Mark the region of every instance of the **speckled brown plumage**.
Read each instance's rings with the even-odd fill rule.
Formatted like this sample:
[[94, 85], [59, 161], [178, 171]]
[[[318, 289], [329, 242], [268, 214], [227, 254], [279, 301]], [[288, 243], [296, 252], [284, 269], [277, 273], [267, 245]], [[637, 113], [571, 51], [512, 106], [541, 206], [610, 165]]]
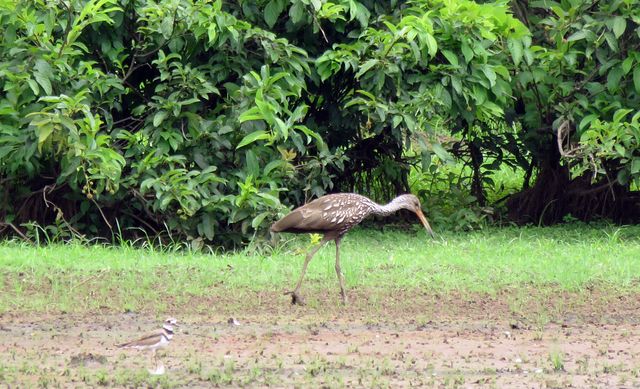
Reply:
[[280, 220], [272, 225], [271, 231], [276, 232], [311, 233], [330, 233], [338, 235], [343, 235], [354, 226], [358, 224], [365, 218], [372, 213], [377, 204], [364, 196], [350, 193], [339, 193], [337, 194], [332, 194], [321, 197], [296, 209]]
[[399, 196], [386, 205], [381, 205], [376, 203], [364, 196], [352, 193], [340, 193], [323, 196], [294, 210], [271, 226], [271, 232], [312, 233], [320, 233], [324, 234], [322, 241], [307, 254], [299, 281], [292, 292], [286, 292], [292, 295], [292, 303], [304, 304], [298, 292], [308, 264], [315, 253], [330, 240], [334, 240], [336, 244], [336, 261], [335, 268], [340, 284], [342, 299], [346, 304], [346, 295], [339, 260], [339, 246], [341, 238], [351, 229], [371, 214], [386, 216], [402, 209], [412, 210], [418, 217], [429, 233], [433, 236], [433, 232], [422, 212], [420, 203], [416, 196], [409, 194]]

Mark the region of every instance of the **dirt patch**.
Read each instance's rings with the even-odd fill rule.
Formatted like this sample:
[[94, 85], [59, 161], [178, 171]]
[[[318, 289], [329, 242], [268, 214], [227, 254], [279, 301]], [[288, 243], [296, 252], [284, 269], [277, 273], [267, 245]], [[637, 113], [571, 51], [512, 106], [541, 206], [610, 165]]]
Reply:
[[81, 353], [76, 355], [72, 355], [68, 363], [69, 367], [77, 367], [81, 366], [86, 367], [96, 367], [107, 364], [107, 360], [106, 356], [102, 355], [98, 355], [91, 353]]
[[[0, 386], [47, 386], [51, 387], [110, 386], [209, 387], [213, 386], [338, 387], [420, 386], [459, 387], [640, 387], [640, 326], [637, 296], [607, 297], [603, 294], [539, 296], [537, 304], [528, 299], [518, 300], [513, 293], [490, 296], [472, 295], [438, 296], [398, 290], [387, 299], [379, 299], [375, 293], [361, 290], [350, 293], [351, 306], [340, 307], [337, 296], [306, 291], [308, 306], [291, 306], [289, 297], [277, 292], [252, 295], [262, 303], [241, 303], [254, 292], [245, 292], [241, 300], [218, 296], [208, 310], [196, 308], [212, 299], [196, 300], [183, 309], [173, 305], [166, 313], [90, 313], [78, 315], [15, 312], [0, 316]], [[114, 345], [159, 328], [166, 315], [178, 316], [181, 325], [170, 346], [159, 354], [167, 374], [152, 377], [147, 371], [155, 367], [147, 352], [117, 349]]]

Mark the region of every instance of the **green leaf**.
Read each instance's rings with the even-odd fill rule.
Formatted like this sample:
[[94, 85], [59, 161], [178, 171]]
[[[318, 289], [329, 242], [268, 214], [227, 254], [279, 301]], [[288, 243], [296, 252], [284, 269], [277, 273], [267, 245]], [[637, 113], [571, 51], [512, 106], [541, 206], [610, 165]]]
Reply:
[[412, 133], [414, 132], [416, 127], [416, 123], [413, 117], [409, 114], [404, 114], [403, 117], [405, 123], [411, 134]]
[[320, 10], [322, 6], [322, 1], [320, 0], [311, 0], [311, 3], [313, 7], [316, 12]]
[[252, 220], [251, 225], [254, 229], [258, 228], [262, 223], [265, 218], [271, 213], [269, 212], [263, 212], [257, 216]]
[[240, 123], [245, 123], [243, 122], [254, 120], [263, 120], [264, 118], [259, 108], [254, 106], [240, 115], [238, 119]]
[[624, 32], [626, 28], [626, 20], [622, 17], [618, 16], [614, 18], [613, 23], [613, 27], [612, 29], [614, 34], [616, 38], [619, 38]]
[[210, 214], [205, 212], [202, 218], [202, 222], [198, 225], [198, 229], [201, 234], [205, 236], [206, 236], [207, 239], [212, 240], [214, 237], [215, 233], [213, 224], [211, 218]]
[[53, 132], [54, 128], [53, 124], [52, 125], [51, 123], [40, 126], [37, 127], [38, 139], [38, 151], [41, 151], [42, 147], [44, 143], [49, 137]]
[[640, 64], [635, 67], [633, 74], [633, 81], [636, 93], [640, 93]]
[[284, 1], [280, 0], [271, 0], [266, 6], [264, 10], [264, 19], [267, 24], [269, 28], [273, 28], [278, 18], [284, 9]]
[[459, 67], [459, 63], [458, 60], [457, 55], [452, 52], [448, 50], [441, 50], [442, 53], [451, 64], [456, 67]]
[[425, 150], [424, 149], [421, 153], [421, 167], [423, 172], [427, 172], [429, 167], [431, 164], [431, 154]]
[[236, 147], [236, 149], [239, 149], [243, 147], [259, 140], [266, 140], [271, 138], [271, 135], [265, 131], [261, 130], [260, 130], [253, 132], [245, 136]]
[[392, 128], [397, 128], [402, 121], [403, 120], [402, 116], [398, 115], [394, 115], [393, 119], [392, 120]]
[[213, 43], [215, 40], [217, 36], [217, 24], [215, 23], [210, 23], [208, 28], [207, 31], [209, 42], [207, 43]]
[[358, 73], [356, 74], [356, 78], [358, 78], [368, 71], [370, 69], [379, 63], [379, 59], [370, 59], [366, 61], [360, 66]]
[[460, 79], [456, 76], [451, 76], [451, 83], [453, 88], [457, 94], [461, 95], [462, 93], [462, 85]]
[[263, 172], [265, 176], [268, 176], [272, 171], [281, 167], [282, 166], [286, 166], [287, 162], [281, 159], [277, 159], [268, 163], [265, 167]]
[[265, 203], [270, 206], [275, 207], [279, 205], [280, 205], [280, 200], [276, 197], [268, 193], [262, 192], [261, 192], [257, 194], [257, 195], [265, 200]]
[[587, 33], [586, 30], [579, 30], [567, 38], [567, 41], [570, 42], [584, 39], [587, 37]]
[[165, 39], [169, 39], [171, 36], [173, 32], [173, 27], [174, 21], [173, 16], [169, 15], [165, 16], [167, 17], [164, 17], [160, 25], [160, 31], [163, 36]]
[[50, 79], [44, 76], [43, 74], [36, 72], [34, 75], [34, 77], [38, 83], [43, 89], [47, 95], [51, 95], [52, 93], [52, 87]]
[[496, 80], [497, 77], [495, 72], [491, 66], [486, 64], [481, 67], [481, 69], [489, 81], [492, 88], [495, 84]]
[[53, 79], [54, 77], [53, 71], [49, 63], [42, 59], [38, 59], [35, 64], [34, 66], [35, 70], [35, 73], [37, 73], [44, 77], [49, 79]]
[[620, 83], [623, 73], [621, 66], [616, 66], [611, 69], [610, 69], [608, 74], [607, 77], [607, 88], [609, 92], [613, 92], [618, 89], [619, 89]]
[[432, 146], [434, 152], [438, 157], [441, 161], [445, 162], [452, 159], [451, 155], [440, 145], [442, 144], [437, 143], [433, 143]]
[[38, 96], [39, 94], [39, 87], [36, 81], [30, 78], [27, 81], [29, 86], [35, 95]]
[[628, 74], [632, 67], [634, 62], [634, 58], [632, 57], [627, 57], [622, 63], [622, 68], [623, 72], [625, 75]]
[[630, 171], [634, 175], [640, 173], [640, 158], [636, 157], [632, 159]]
[[626, 185], [629, 181], [629, 171], [626, 169], [622, 169], [618, 171], [617, 178], [618, 182], [622, 185]]
[[370, 13], [366, 7], [364, 5], [357, 1], [352, 0], [349, 2], [355, 4], [355, 6], [356, 10], [354, 14], [352, 7], [350, 11], [352, 15], [355, 15], [356, 20], [357, 19], [361, 26], [363, 28], [367, 26], [369, 18], [370, 18]]
[[298, 2], [294, 4], [293, 4], [289, 10], [289, 15], [291, 18], [291, 22], [295, 24], [297, 24], [302, 21], [302, 20], [306, 13], [304, 8], [304, 4], [302, 2]]
[[433, 36], [433, 35], [432, 35], [428, 33], [425, 34], [426, 38], [427, 49], [430, 56], [432, 58], [437, 54], [438, 46], [437, 42]]
[[613, 118], [613, 122], [616, 123], [620, 123], [627, 115], [633, 111], [634, 110], [628, 109], [619, 109], [614, 113]]
[[578, 127], [580, 131], [581, 131], [590, 124], [593, 120], [597, 118], [599, 116], [596, 114], [592, 114], [585, 116], [580, 122]]
[[473, 59], [474, 55], [472, 48], [469, 46], [466, 40], [463, 40], [461, 46], [461, 50], [465, 59], [465, 62], [468, 63]]
[[257, 157], [253, 151], [254, 150], [248, 149], [245, 153], [245, 157], [246, 165], [248, 173], [254, 176], [255, 177], [259, 176], [260, 170], [259, 162]]
[[166, 111], [160, 110], [162, 111], [158, 111], [154, 116], [153, 121], [153, 126], [156, 127], [160, 126], [160, 125], [168, 115], [168, 112]]
[[522, 44], [520, 40], [512, 39], [507, 40], [508, 47], [515, 65], [518, 66], [521, 61], [523, 54], [523, 49]]
[[289, 127], [283, 120], [277, 117], [275, 117], [275, 122], [276, 126], [284, 139], [288, 139]]

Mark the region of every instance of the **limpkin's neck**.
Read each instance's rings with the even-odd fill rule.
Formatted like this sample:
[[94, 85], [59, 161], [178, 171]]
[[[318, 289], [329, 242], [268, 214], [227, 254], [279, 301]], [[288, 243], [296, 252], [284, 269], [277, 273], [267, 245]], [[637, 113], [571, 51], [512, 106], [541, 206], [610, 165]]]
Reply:
[[405, 208], [404, 203], [399, 196], [387, 204], [385, 205], [376, 204], [377, 206], [374, 211], [375, 215], [386, 216], [393, 214], [399, 210]]

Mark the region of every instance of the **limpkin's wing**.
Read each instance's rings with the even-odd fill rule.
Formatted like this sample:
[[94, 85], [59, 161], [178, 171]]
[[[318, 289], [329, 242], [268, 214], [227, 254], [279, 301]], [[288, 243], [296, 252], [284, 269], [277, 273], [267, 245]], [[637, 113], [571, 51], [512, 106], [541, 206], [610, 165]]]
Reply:
[[272, 225], [271, 230], [274, 232], [318, 232], [323, 233], [347, 229], [358, 223], [370, 213], [370, 200], [366, 199], [365, 197], [353, 194], [334, 194], [321, 197], [309, 203], [297, 208], [280, 220]]

